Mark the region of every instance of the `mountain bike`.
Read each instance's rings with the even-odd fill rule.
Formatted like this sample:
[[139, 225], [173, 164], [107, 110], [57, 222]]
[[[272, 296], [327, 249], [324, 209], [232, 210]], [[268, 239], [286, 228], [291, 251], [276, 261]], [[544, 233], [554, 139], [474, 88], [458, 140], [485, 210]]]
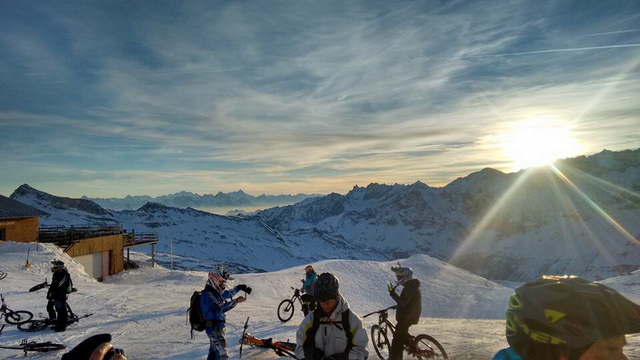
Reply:
[[[30, 320], [20, 324], [18, 324], [18, 329], [22, 331], [29, 332], [35, 332], [43, 330], [48, 327], [54, 325], [54, 324], [50, 319], [46, 318], [41, 318], [43, 319]], [[66, 305], [68, 314], [68, 318], [67, 325], [68, 326], [77, 322], [81, 319], [94, 315], [92, 314], [86, 314], [81, 316], [77, 316], [71, 309], [68, 303]], [[42, 316], [42, 314], [39, 315]]]
[[299, 302], [302, 308], [303, 312], [306, 317], [309, 311], [309, 304], [302, 301], [300, 289], [292, 287], [290, 288], [295, 291], [291, 299], [286, 299], [281, 302], [278, 307], [277, 312], [278, 317], [282, 322], [286, 322], [290, 320], [293, 316], [295, 308], [294, 304], [297, 300]]
[[28, 321], [33, 318], [33, 314], [28, 311], [14, 311], [10, 309], [6, 306], [4, 297], [0, 293], [0, 299], [2, 304], [0, 307], [0, 317], [4, 316], [6, 323], [14, 325], [18, 325]]
[[28, 343], [27, 339], [23, 339], [19, 346], [8, 346], [0, 345], [0, 349], [9, 349], [20, 350], [24, 351], [25, 357], [29, 351], [36, 352], [44, 352], [57, 351], [61, 350], [66, 349], [66, 346], [61, 344], [57, 344], [50, 342], [38, 343], [34, 341]]
[[[371, 331], [371, 338], [374, 349], [380, 359], [384, 360], [388, 359], [391, 346], [389, 335], [392, 337], [395, 331], [395, 326], [388, 318], [388, 311], [397, 307], [393, 306], [386, 309], [373, 312], [363, 316], [365, 318], [374, 314], [379, 314], [378, 324], [372, 326]], [[425, 334], [421, 334], [416, 336], [409, 335], [409, 339], [404, 346], [404, 350], [415, 359], [448, 359], [446, 352], [440, 343], [431, 336]]]
[[297, 358], [294, 353], [296, 345], [295, 343], [287, 342], [283, 342], [279, 341], [273, 342], [271, 338], [265, 339], [261, 339], [251, 335], [247, 332], [249, 317], [247, 317], [244, 328], [242, 336], [239, 341], [241, 345], [239, 355], [240, 358], [242, 358], [243, 345], [245, 345], [263, 348], [272, 349], [278, 356], [285, 357], [289, 357], [294, 359], [298, 359]]

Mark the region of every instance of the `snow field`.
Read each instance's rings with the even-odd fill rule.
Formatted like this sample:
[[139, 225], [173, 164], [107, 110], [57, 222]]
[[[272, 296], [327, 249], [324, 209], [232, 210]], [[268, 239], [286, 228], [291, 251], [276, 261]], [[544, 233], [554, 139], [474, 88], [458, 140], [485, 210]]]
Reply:
[[[23, 339], [63, 343], [70, 349], [89, 336], [106, 332], [112, 334], [114, 346], [125, 349], [129, 359], [206, 359], [209, 341], [204, 333], [196, 333], [192, 341], [186, 321], [186, 312], [192, 292], [203, 288], [207, 272], [169, 270], [161, 267], [149, 268], [146, 254], [132, 253], [133, 257], [144, 265], [139, 269], [123, 272], [100, 283], [88, 277], [80, 265], [52, 245], [40, 244], [36, 253], [34, 244], [0, 243], [0, 269], [9, 275], [0, 282], [0, 293], [4, 294], [8, 306], [14, 310], [27, 310], [46, 315], [45, 289], [30, 294], [27, 289], [51, 276], [49, 262], [55, 258], [64, 260], [79, 291], [70, 295], [69, 303], [76, 314], [94, 313], [94, 315], [70, 326], [65, 333], [55, 333], [49, 330], [38, 333], [21, 332], [11, 325], [7, 325], [0, 336], [1, 344], [17, 344]], [[490, 359], [497, 350], [506, 346], [503, 317], [506, 301], [512, 290], [424, 255], [415, 255], [401, 263], [412, 268], [422, 283], [423, 309], [421, 323], [411, 328], [412, 334], [426, 333], [434, 336], [454, 359]], [[303, 266], [267, 273], [235, 275], [230, 285], [245, 283], [254, 289], [248, 300], [227, 313], [227, 336], [230, 359], [238, 358], [239, 340], [245, 319], [250, 316], [249, 332], [258, 337], [295, 341], [295, 332], [303, 317], [298, 305], [292, 321], [281, 323], [276, 316], [277, 305], [292, 294], [291, 286], [299, 287], [304, 273]], [[337, 275], [341, 282], [341, 290], [355, 312], [361, 315], [393, 305], [385, 285], [394, 279], [389, 269], [395, 262], [340, 260], [327, 260], [312, 264], [318, 273], [329, 271]], [[272, 351], [245, 347], [243, 359], [278, 359]], [[627, 357], [640, 359], [640, 337], [629, 337]], [[0, 359], [24, 359], [20, 351], [0, 349]], [[28, 355], [35, 359], [60, 359], [61, 353]], [[377, 320], [375, 315], [364, 320], [367, 333]], [[25, 270], [26, 251], [30, 247], [31, 269]]]

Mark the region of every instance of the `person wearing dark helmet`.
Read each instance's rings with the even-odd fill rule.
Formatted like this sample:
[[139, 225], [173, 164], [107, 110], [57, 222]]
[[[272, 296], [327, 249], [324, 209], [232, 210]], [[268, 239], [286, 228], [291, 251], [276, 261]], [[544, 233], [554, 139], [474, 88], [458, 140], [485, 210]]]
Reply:
[[72, 292], [73, 286], [70, 275], [65, 266], [63, 261], [59, 260], [55, 260], [51, 262], [52, 264], [52, 280], [47, 295], [47, 311], [55, 332], [61, 332], [66, 330], [68, 320], [67, 303], [68, 294]]
[[626, 344], [625, 334], [640, 333], [640, 307], [609, 287], [574, 276], [544, 276], [539, 279], [518, 287], [515, 294], [511, 296], [506, 314], [506, 336], [510, 347], [502, 350], [495, 355], [494, 360], [599, 360], [603, 359], [612, 360], [628, 359], [623, 353], [623, 348]]
[[[388, 288], [390, 295], [397, 304], [396, 311], [396, 329], [393, 338], [389, 356], [389, 360], [403, 359], [404, 345], [409, 338], [409, 328], [413, 325], [418, 323], [421, 315], [421, 302], [420, 281], [413, 278], [413, 272], [411, 268], [401, 266], [399, 262], [397, 267], [390, 268], [396, 276], [397, 283], [394, 287], [391, 283]], [[404, 286], [400, 296], [394, 290], [399, 286]]]
[[324, 273], [319, 276], [314, 285], [314, 294], [320, 306], [314, 311], [309, 313], [300, 325], [297, 334], [297, 342], [295, 354], [298, 359], [309, 360], [365, 360], [368, 356], [368, 337], [363, 327], [361, 318], [350, 309], [347, 300], [339, 293], [339, 279], [330, 273]]

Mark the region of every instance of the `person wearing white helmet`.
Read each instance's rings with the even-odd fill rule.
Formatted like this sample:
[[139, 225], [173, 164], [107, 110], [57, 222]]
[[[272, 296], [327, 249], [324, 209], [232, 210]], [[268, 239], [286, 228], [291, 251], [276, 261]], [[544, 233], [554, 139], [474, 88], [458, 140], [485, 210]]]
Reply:
[[209, 273], [207, 282], [200, 299], [200, 304], [205, 322], [205, 330], [210, 340], [210, 348], [207, 360], [223, 360], [228, 358], [225, 335], [226, 312], [232, 309], [239, 303], [245, 302], [246, 298], [242, 296], [232, 298], [240, 291], [245, 291], [248, 295], [252, 289], [243, 283], [230, 290], [226, 290], [226, 282], [231, 279], [229, 273], [220, 267], [217, 270]]
[[[409, 338], [409, 327], [418, 323], [421, 315], [421, 302], [420, 281], [413, 278], [413, 272], [411, 268], [401, 266], [399, 262], [397, 267], [390, 268], [396, 274], [396, 285], [389, 284], [388, 289], [390, 295], [397, 304], [396, 311], [396, 319], [397, 323], [389, 355], [389, 360], [403, 359], [404, 345]], [[395, 291], [398, 286], [404, 287], [400, 296]]]

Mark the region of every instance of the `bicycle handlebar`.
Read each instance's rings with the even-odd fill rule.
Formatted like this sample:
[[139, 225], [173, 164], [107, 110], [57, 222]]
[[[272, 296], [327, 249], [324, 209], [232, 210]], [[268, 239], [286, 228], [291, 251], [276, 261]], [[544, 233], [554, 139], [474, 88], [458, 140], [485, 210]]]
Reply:
[[397, 305], [396, 306], [392, 306], [382, 310], [376, 311], [373, 312], [363, 316], [363, 318], [365, 318], [369, 316], [374, 314], [387, 312], [388, 310], [392, 309], [396, 309]]

